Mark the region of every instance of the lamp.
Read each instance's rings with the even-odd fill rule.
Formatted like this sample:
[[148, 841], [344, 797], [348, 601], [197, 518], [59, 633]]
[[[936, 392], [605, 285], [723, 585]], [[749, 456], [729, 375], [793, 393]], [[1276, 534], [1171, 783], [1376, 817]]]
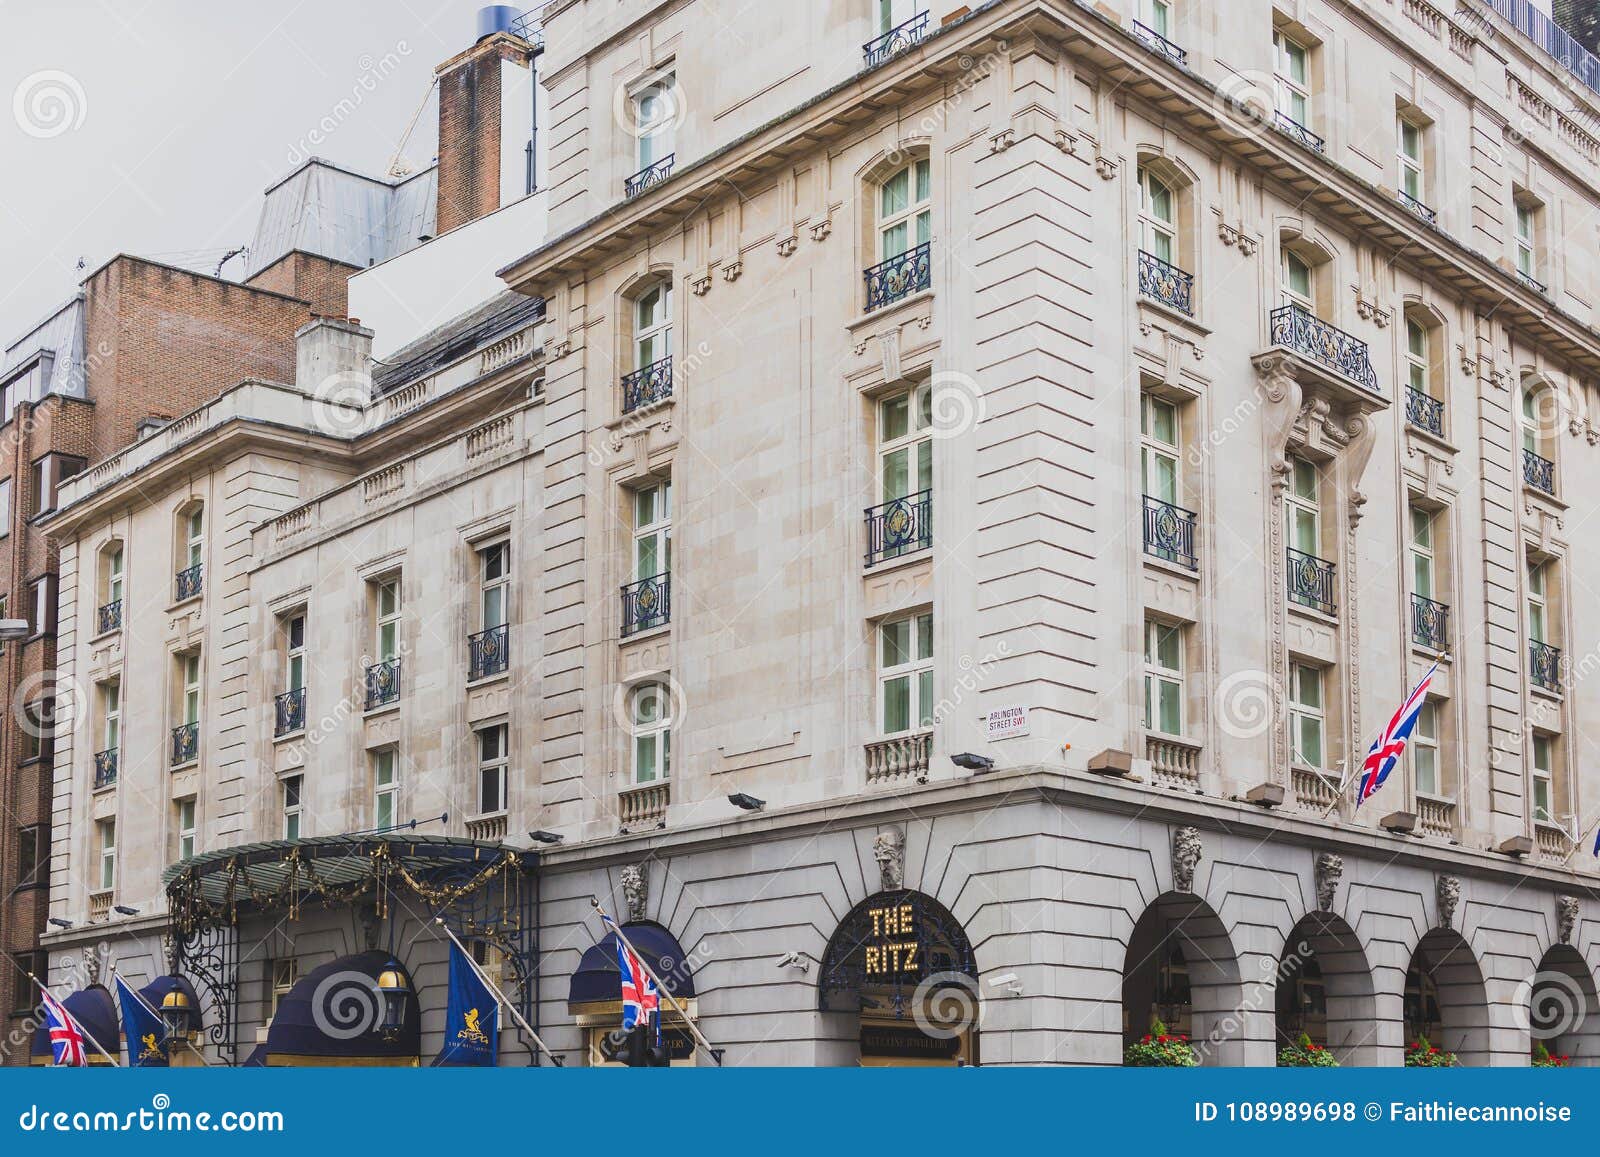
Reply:
[[139, 908], [118, 904], [113, 907], [114, 911], [121, 915], [130, 917], [139, 915], [140, 911]]
[[952, 763], [957, 767], [977, 773], [991, 771], [995, 766], [992, 758], [968, 752], [951, 755]]
[[399, 962], [392, 960], [376, 978], [376, 985], [382, 999], [383, 1009], [382, 1034], [386, 1040], [396, 1040], [405, 1023], [407, 1000], [412, 991], [405, 973]]
[[728, 801], [735, 806], [745, 811], [762, 811], [765, 805], [765, 801], [752, 796], [746, 793], [737, 792], [728, 795]]
[[528, 832], [528, 837], [535, 842], [548, 845], [554, 845], [563, 842], [565, 836], [542, 829]]
[[74, 922], [65, 918], [53, 917], [48, 917], [48, 923], [52, 926], [63, 929], [70, 929], [74, 927]]
[[188, 1040], [193, 1018], [193, 1010], [187, 993], [175, 984], [172, 989], [161, 1000], [160, 1013], [167, 1041]]

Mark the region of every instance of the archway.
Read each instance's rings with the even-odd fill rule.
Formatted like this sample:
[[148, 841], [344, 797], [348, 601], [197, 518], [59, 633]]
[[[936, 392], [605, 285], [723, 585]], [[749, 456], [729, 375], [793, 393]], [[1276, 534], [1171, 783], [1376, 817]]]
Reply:
[[825, 950], [819, 977], [819, 1009], [856, 1014], [862, 1066], [972, 1065], [978, 1063], [979, 992], [974, 954], [965, 930], [950, 912], [930, 896], [910, 889], [876, 893], [855, 906], [842, 920]]
[[1569, 1058], [1568, 1063], [1575, 1066], [1600, 1066], [1600, 995], [1588, 966], [1579, 952], [1569, 944], [1556, 944], [1545, 953], [1530, 983], [1527, 1014], [1530, 1033], [1530, 1049], [1541, 1044], [1553, 1056]]
[[1377, 1024], [1372, 971], [1354, 930], [1339, 916], [1324, 912], [1313, 912], [1300, 919], [1286, 941], [1277, 972], [1275, 1020], [1277, 1049], [1297, 1040], [1302, 1033], [1334, 1054], [1343, 1065], [1372, 1065], [1377, 1062], [1376, 1045]]
[[1154, 1020], [1161, 1019], [1172, 1032], [1188, 1035], [1201, 1065], [1242, 1065], [1243, 1002], [1238, 959], [1223, 922], [1204, 900], [1191, 894], [1170, 892], [1158, 897], [1137, 921], [1129, 940], [1123, 971], [1123, 1035], [1125, 1047], [1145, 1036]]
[[1472, 950], [1463, 937], [1452, 929], [1434, 928], [1424, 936], [1413, 953], [1407, 973], [1404, 996], [1404, 1013], [1407, 1045], [1423, 1037], [1442, 1050], [1456, 1053], [1462, 1065], [1488, 1065], [1490, 1056], [1489, 1010], [1482, 971]]

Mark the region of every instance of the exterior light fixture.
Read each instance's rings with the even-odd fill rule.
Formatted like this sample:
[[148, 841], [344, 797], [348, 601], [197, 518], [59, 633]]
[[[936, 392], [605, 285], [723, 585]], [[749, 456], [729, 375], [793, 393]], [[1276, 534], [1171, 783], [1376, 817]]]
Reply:
[[140, 909], [138, 908], [120, 904], [113, 907], [114, 911], [121, 915], [130, 917], [139, 915]]
[[167, 1041], [189, 1040], [193, 1018], [193, 1011], [188, 995], [176, 984], [162, 999], [160, 1013]]
[[56, 917], [48, 917], [48, 923], [52, 926], [63, 929], [70, 929], [74, 927], [74, 922], [67, 919]]
[[382, 1000], [383, 1017], [381, 1030], [384, 1040], [396, 1040], [405, 1022], [407, 1000], [412, 991], [407, 977], [400, 963], [392, 959], [376, 979], [376, 985]]
[[548, 845], [560, 844], [564, 839], [563, 835], [542, 829], [528, 832], [528, 837], [538, 843]]
[[951, 756], [952, 763], [957, 767], [977, 773], [992, 771], [995, 765], [992, 758], [968, 752], [963, 752]]
[[739, 792], [730, 794], [727, 798], [729, 802], [742, 810], [754, 812], [763, 810], [765, 806], [765, 801], [752, 796], [746, 793]]

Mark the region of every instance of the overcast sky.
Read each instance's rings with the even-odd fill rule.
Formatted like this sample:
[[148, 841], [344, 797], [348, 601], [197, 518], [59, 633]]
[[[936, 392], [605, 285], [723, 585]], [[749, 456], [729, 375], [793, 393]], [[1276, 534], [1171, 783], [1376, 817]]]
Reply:
[[[75, 292], [82, 275], [120, 251], [208, 270], [226, 249], [249, 242], [260, 210], [262, 191], [309, 153], [381, 175], [430, 83], [433, 66], [472, 43], [479, 0], [102, 0], [0, 0], [0, 348], [8, 344]], [[432, 160], [436, 139], [436, 106], [431, 99], [404, 151], [418, 167]]]

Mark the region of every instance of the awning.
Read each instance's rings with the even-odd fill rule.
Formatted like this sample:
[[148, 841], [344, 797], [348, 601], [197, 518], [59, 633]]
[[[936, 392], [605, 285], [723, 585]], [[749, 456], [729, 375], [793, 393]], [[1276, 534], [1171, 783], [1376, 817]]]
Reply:
[[379, 975], [398, 966], [394, 956], [385, 951], [371, 951], [339, 958], [319, 967], [297, 982], [283, 998], [268, 1030], [265, 1063], [270, 1066], [393, 1066], [418, 1065], [420, 1056], [420, 1009], [414, 990], [407, 993], [404, 1021], [391, 1040], [382, 1032], [383, 1004], [378, 988]]
[[[693, 973], [688, 958], [671, 932], [655, 921], [623, 924], [623, 934], [675, 998], [682, 1001], [696, 996]], [[604, 938], [584, 952], [570, 982], [568, 1006], [620, 1002], [620, 971], [617, 958], [615, 934], [608, 932]]]
[[[121, 1040], [118, 1015], [114, 999], [106, 986], [95, 984], [67, 996], [62, 1003], [86, 1033], [106, 1049], [120, 1052]], [[31, 1049], [31, 1063], [38, 1065], [51, 1065], [53, 1057], [48, 1026], [42, 1019], [34, 1034]], [[85, 1053], [91, 1065], [112, 1065], [115, 1060], [102, 1054], [92, 1043], [85, 1041]]]

